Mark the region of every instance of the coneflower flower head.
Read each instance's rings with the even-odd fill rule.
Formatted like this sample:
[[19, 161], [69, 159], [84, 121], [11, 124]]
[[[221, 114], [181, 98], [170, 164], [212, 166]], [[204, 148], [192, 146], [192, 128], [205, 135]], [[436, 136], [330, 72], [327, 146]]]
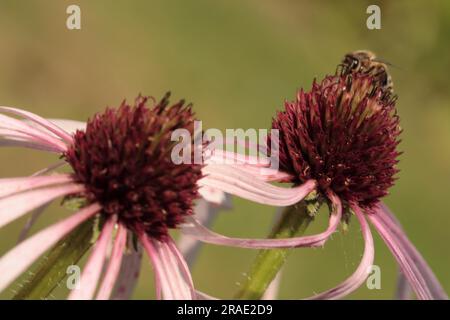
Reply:
[[371, 75], [353, 74], [328, 76], [318, 84], [315, 80], [309, 92], [299, 91], [295, 101], [285, 103], [285, 110], [277, 113], [271, 127], [280, 131], [280, 140], [279, 153], [281, 170], [291, 174], [293, 183], [300, 184], [311, 179], [316, 180], [321, 191], [331, 190], [344, 201], [344, 205], [353, 202], [362, 207], [370, 208], [382, 197], [386, 195], [395, 180], [397, 158], [400, 153], [396, 149], [399, 142], [398, 138], [401, 131], [395, 107], [395, 100], [387, 94]]
[[174, 143], [171, 139], [171, 132], [176, 129], [187, 129], [192, 135], [194, 128], [194, 113], [189, 105], [185, 105], [183, 100], [169, 107], [168, 93], [161, 101], [153, 106], [148, 106], [148, 98], [140, 96], [135, 100], [134, 105], [129, 105], [124, 101], [117, 109], [109, 108], [102, 113], [97, 114], [87, 122], [86, 130], [75, 132], [73, 143], [64, 155], [74, 171], [74, 180], [84, 185], [86, 190], [84, 197], [91, 203], [100, 203], [103, 209], [102, 214], [109, 216], [117, 215], [118, 221], [137, 234], [144, 233], [156, 240], [166, 240], [169, 228], [175, 228], [184, 221], [184, 217], [192, 214], [193, 201], [198, 197], [197, 180], [201, 178], [201, 164], [174, 164], [170, 156]]

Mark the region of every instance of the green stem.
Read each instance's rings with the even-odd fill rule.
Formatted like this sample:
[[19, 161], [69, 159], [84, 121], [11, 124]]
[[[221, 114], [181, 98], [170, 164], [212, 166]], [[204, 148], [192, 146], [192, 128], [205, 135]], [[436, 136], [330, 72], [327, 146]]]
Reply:
[[47, 299], [53, 291], [64, 279], [67, 275], [66, 271], [68, 266], [77, 264], [79, 261], [92, 245], [92, 240], [95, 235], [95, 220], [94, 218], [87, 221], [78, 227], [68, 235], [57, 243], [41, 261], [38, 266], [36, 271], [30, 274], [22, 283], [20, 291], [12, 298], [16, 300], [31, 299]]
[[[248, 299], [254, 300], [261, 299], [264, 293], [272, 281], [278, 273], [284, 264], [292, 250], [292, 248], [284, 249], [270, 249], [260, 250], [250, 269], [245, 281], [237, 295], [237, 299]], [[269, 238], [290, 238], [304, 233], [312, 220], [320, 205], [315, 195], [308, 196], [310, 200], [304, 201], [296, 205], [285, 208], [280, 219], [274, 227]]]

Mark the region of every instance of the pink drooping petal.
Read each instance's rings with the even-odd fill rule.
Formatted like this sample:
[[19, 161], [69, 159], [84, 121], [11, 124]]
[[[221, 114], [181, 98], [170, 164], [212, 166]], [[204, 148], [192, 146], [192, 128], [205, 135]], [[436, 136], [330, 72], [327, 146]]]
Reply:
[[266, 159], [262, 160], [257, 157], [259, 156], [250, 155], [246, 155], [218, 149], [215, 149], [213, 153], [205, 162], [207, 164], [238, 164], [254, 166], [259, 167], [268, 167], [270, 164]]
[[[223, 194], [225, 195], [225, 199], [220, 205], [213, 203], [207, 201], [203, 199], [199, 199], [194, 209], [195, 216], [198, 221], [203, 225], [208, 228], [211, 226], [220, 211], [227, 210], [231, 208], [231, 197], [227, 194]], [[179, 250], [183, 255], [188, 265], [192, 267], [203, 243], [195, 238], [182, 234], [181, 234], [177, 242], [177, 246]]]
[[29, 149], [51, 153], [60, 154], [61, 152], [58, 148], [52, 147], [38, 143], [27, 141], [12, 139], [5, 139], [4, 137], [0, 137], [0, 147], [7, 147], [22, 148]]
[[52, 172], [61, 167], [68, 164], [66, 161], [58, 161], [32, 174], [31, 176], [39, 176]]
[[120, 269], [124, 251], [126, 244], [127, 238], [127, 234], [126, 227], [120, 223], [119, 225], [111, 255], [109, 259], [109, 263], [105, 273], [105, 275], [97, 294], [97, 300], [106, 300], [110, 298], [112, 292], [116, 282]]
[[[181, 266], [178, 258], [170, 247], [168, 242], [166, 243], [158, 243], [157, 248], [169, 282], [175, 295], [174, 298], [177, 299], [193, 299], [194, 295], [193, 294], [195, 291], [192, 285], [192, 279], [186, 278], [184, 271]], [[161, 289], [164, 293], [164, 284], [165, 283], [161, 282]]]
[[448, 297], [434, 273], [428, 264], [420, 253], [407, 237], [396, 218], [385, 205], [380, 203], [375, 214], [383, 221], [385, 226], [389, 228], [392, 236], [396, 238], [409, 258], [421, 274], [427, 285], [434, 299], [446, 300]]
[[192, 294], [192, 290], [190, 284], [185, 279], [180, 268], [177, 258], [170, 249], [168, 245], [165, 243], [149, 239], [146, 235], [141, 235], [140, 239], [143, 246], [149, 256], [152, 263], [155, 274], [156, 282], [162, 293], [163, 298], [167, 300], [189, 300], [195, 298]]
[[0, 147], [16, 147], [32, 149], [42, 151], [57, 153], [61, 153], [61, 150], [57, 147], [51, 145], [47, 143], [37, 142], [34, 141], [34, 139], [25, 139], [13, 138], [9, 136], [1, 136], [0, 134]]
[[110, 243], [115, 224], [117, 220], [117, 216], [111, 216], [105, 223], [99, 237], [87, 262], [82, 273], [78, 286], [71, 291], [68, 298], [70, 300], [89, 300], [93, 298], [104, 264], [106, 257], [108, 246]]
[[51, 132], [68, 143], [71, 144], [73, 140], [72, 136], [62, 129], [55, 124], [46, 119], [43, 118], [33, 113], [23, 110], [15, 108], [3, 106], [0, 106], [0, 111], [8, 112], [28, 119], [50, 131]]
[[18, 243], [19, 243], [26, 239], [28, 235], [29, 232], [38, 219], [47, 208], [50, 204], [51, 203], [47, 203], [43, 205], [33, 210], [33, 211], [30, 215], [30, 216], [21, 230], [18, 239]]
[[412, 295], [412, 290], [408, 282], [408, 280], [401, 270], [398, 272], [397, 285], [397, 286], [395, 294], [395, 299], [398, 300], [410, 300]]
[[67, 146], [64, 142], [53, 135], [51, 133], [36, 129], [30, 126], [24, 122], [4, 115], [0, 114], [0, 127], [5, 129], [14, 131], [18, 133], [27, 135], [28, 136], [40, 140], [38, 141], [46, 142], [51, 145], [57, 148], [62, 152], [67, 151]]
[[[22, 229], [20, 233], [18, 238], [18, 242], [22, 242], [27, 236], [29, 231], [36, 222], [41, 215], [45, 210], [48, 207], [49, 203], [48, 203], [41, 206], [34, 210], [33, 211], [25, 224]], [[51, 172], [66, 164], [68, 164], [64, 161], [59, 161], [47, 167], [36, 172], [31, 176], [33, 177], [43, 175]]]
[[276, 300], [278, 295], [282, 277], [282, 270], [280, 270], [267, 288], [262, 297], [262, 300]]
[[73, 178], [68, 174], [54, 174], [56, 175], [41, 176], [37, 176], [14, 178], [6, 178], [0, 179], [0, 198], [17, 193], [41, 187], [53, 185], [73, 182]]
[[[410, 300], [412, 295], [412, 290], [408, 282], [408, 280], [404, 274], [400, 269], [398, 273], [397, 282], [397, 286], [395, 294], [395, 299], [398, 300]], [[394, 223], [403, 231], [402, 225], [399, 221], [381, 201], [378, 205], [379, 206], [388, 211], [390, 217], [393, 223]]]
[[424, 278], [412, 259], [411, 259], [404, 246], [399, 240], [391, 231], [389, 225], [388, 227], [378, 213], [368, 215], [371, 222], [375, 227], [397, 261], [402, 271], [407, 278], [411, 286], [419, 299], [426, 300], [430, 300], [434, 298]]
[[309, 299], [319, 300], [326, 300], [339, 299], [348, 295], [360, 287], [366, 280], [371, 271], [374, 260], [374, 244], [371, 232], [363, 213], [360, 208], [356, 206], [352, 206], [357, 218], [358, 218], [365, 243], [363, 256], [358, 267], [352, 275], [343, 282], [337, 286], [322, 293], [313, 296]]
[[129, 247], [128, 252], [125, 252], [120, 269], [120, 271], [113, 294], [112, 293], [111, 299], [116, 300], [129, 300], [138, 281], [141, 266], [142, 258], [142, 248], [140, 244], [137, 244], [136, 251], [134, 248], [133, 242], [131, 238], [129, 238], [128, 247]]
[[163, 264], [161, 260], [160, 255], [155, 245], [155, 241], [150, 239], [144, 234], [140, 238], [141, 242], [151, 261], [154, 272], [155, 278], [155, 282], [157, 298], [159, 301], [163, 298], [167, 300], [175, 300], [175, 294], [170, 283], [168, 279], [167, 273]]
[[61, 149], [53, 143], [49, 142], [46, 140], [39, 137], [29, 135], [21, 132], [16, 129], [6, 129], [0, 127], [1, 146], [19, 146], [28, 147], [34, 149], [52, 152], [61, 152]]
[[7, 197], [0, 200], [0, 228], [30, 211], [45, 204], [58, 197], [70, 194], [75, 194], [84, 191], [84, 186], [72, 183], [53, 187], [43, 188], [24, 192]]
[[342, 206], [340, 201], [336, 195], [330, 195], [333, 205], [333, 211], [330, 216], [328, 230], [316, 235], [279, 239], [259, 239], [237, 238], [233, 238], [218, 234], [201, 225], [193, 216], [186, 219], [186, 223], [181, 226], [181, 231], [185, 234], [193, 237], [204, 242], [219, 245], [229, 246], [242, 248], [259, 249], [284, 248], [297, 247], [312, 247], [323, 246], [326, 241], [336, 230], [340, 222], [342, 215]]
[[199, 193], [203, 199], [211, 203], [218, 205], [220, 205], [227, 200], [227, 196], [225, 192], [224, 192], [219, 189], [206, 186], [202, 186], [204, 187], [199, 188]]
[[293, 180], [293, 176], [287, 173], [282, 171], [269, 168], [262, 168], [253, 166], [245, 165], [233, 165], [239, 168], [240, 166], [241, 170], [243, 170], [252, 175], [256, 178], [264, 181], [271, 182], [289, 182]]
[[9, 284], [23, 272], [41, 255], [58, 241], [80, 224], [101, 210], [100, 204], [92, 204], [67, 218], [37, 233], [21, 243], [0, 258], [0, 292], [4, 290]]
[[197, 290], [196, 293], [196, 300], [218, 300], [218, 298], [211, 296], [203, 292]]
[[223, 164], [243, 170], [261, 180], [268, 181], [276, 181], [285, 182], [292, 181], [293, 176], [287, 173], [270, 167], [270, 162], [266, 159], [260, 159], [256, 156], [247, 155], [221, 150], [215, 150], [214, 154], [205, 160], [205, 164], [210, 165], [218, 165]]
[[74, 134], [77, 130], [84, 131], [86, 130], [86, 122], [76, 121], [77, 120], [61, 119], [48, 119], [48, 120], [57, 125], [64, 130], [70, 134]]
[[287, 206], [295, 204], [302, 200], [308, 194], [315, 189], [317, 183], [313, 180], [309, 180], [299, 187], [287, 188], [279, 187], [263, 181], [244, 171], [230, 166], [218, 165], [210, 165], [204, 167], [204, 173], [208, 175], [198, 181], [199, 186], [207, 186], [219, 189], [225, 192], [253, 201], [263, 204], [278, 206]]
[[191, 292], [191, 296], [194, 297], [196, 295], [192, 277], [189, 267], [183, 256], [177, 247], [174, 241], [170, 238], [168, 242], [167, 241], [167, 245], [172, 254], [172, 257], [176, 259], [175, 260], [174, 264], [176, 264], [182, 275], [184, 283], [187, 283]]
[[[0, 122], [0, 136], [5, 139], [24, 141], [28, 141], [43, 144], [41, 145], [52, 146], [54, 143], [50, 143], [45, 137], [44, 139], [46, 133], [37, 132], [33, 131], [35, 129], [31, 128], [31, 132], [36, 134], [31, 134], [27, 131], [21, 127], [17, 128], [13, 126], [7, 127], [1, 127], [1, 121]], [[22, 126], [27, 124], [21, 123], [19, 120], [19, 124]], [[0, 119], [1, 120], [1, 116]]]

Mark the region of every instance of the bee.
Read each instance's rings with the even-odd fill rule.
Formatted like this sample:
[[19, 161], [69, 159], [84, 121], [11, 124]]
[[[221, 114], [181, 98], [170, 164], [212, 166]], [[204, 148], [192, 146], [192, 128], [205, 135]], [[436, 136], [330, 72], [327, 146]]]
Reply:
[[337, 74], [346, 75], [360, 73], [372, 76], [385, 93], [386, 96], [393, 96], [393, 82], [388, 70], [388, 64], [377, 59], [376, 55], [373, 52], [365, 50], [358, 50], [345, 55], [342, 61], [338, 66]]

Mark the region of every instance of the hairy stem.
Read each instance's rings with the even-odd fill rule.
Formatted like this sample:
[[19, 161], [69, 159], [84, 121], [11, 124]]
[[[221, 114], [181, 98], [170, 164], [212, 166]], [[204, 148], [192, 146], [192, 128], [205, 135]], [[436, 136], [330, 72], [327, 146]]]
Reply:
[[64, 238], [57, 243], [41, 261], [35, 271], [29, 273], [28, 277], [22, 281], [21, 288], [12, 299], [19, 300], [27, 299], [32, 300], [39, 300], [48, 299], [57, 286], [67, 277], [67, 266], [76, 265], [79, 261], [92, 245], [92, 239], [95, 235], [94, 223], [96, 219], [92, 218], [82, 224]]
[[[250, 271], [247, 273], [246, 278], [237, 295], [237, 299], [249, 299], [254, 300], [261, 299], [264, 293], [284, 264], [293, 248], [287, 248], [285, 249], [269, 249], [260, 250], [251, 267]], [[315, 194], [310, 194], [304, 202], [285, 208], [279, 220], [270, 233], [269, 238], [288, 238], [303, 234], [312, 220], [320, 205], [320, 203], [317, 199]]]

